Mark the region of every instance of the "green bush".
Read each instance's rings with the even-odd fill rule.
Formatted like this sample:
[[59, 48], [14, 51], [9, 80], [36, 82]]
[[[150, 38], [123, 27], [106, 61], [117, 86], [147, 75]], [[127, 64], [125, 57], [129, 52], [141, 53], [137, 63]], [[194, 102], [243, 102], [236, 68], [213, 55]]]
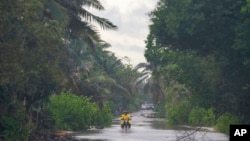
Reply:
[[205, 108], [195, 107], [197, 108], [193, 108], [190, 113], [188, 118], [189, 124], [196, 126], [210, 126], [214, 124], [215, 119], [215, 115], [213, 109], [211, 109], [211, 108], [207, 110]]
[[60, 95], [52, 95], [49, 102], [46, 107], [50, 114], [50, 120], [54, 121], [54, 128], [58, 130], [82, 130], [86, 129], [90, 126], [95, 125], [107, 125], [111, 123], [111, 113], [108, 107], [106, 105], [101, 111], [99, 108], [97, 104], [95, 103], [90, 102], [90, 99], [86, 97], [82, 96], [78, 96], [68, 92], [65, 93], [61, 93]]
[[167, 115], [167, 110], [166, 105], [164, 99], [160, 100], [160, 102], [155, 106], [155, 110], [157, 113], [157, 117], [166, 117]]
[[221, 115], [218, 119], [216, 125], [216, 129], [221, 132], [228, 134], [229, 134], [229, 130], [230, 124], [238, 124], [240, 121], [237, 117], [229, 113], [225, 113]]
[[104, 106], [101, 110], [98, 108], [95, 109], [94, 113], [95, 113], [92, 119], [92, 125], [97, 126], [108, 126], [110, 125], [112, 121], [112, 117], [110, 107], [108, 105], [104, 105]]
[[3, 117], [0, 120], [0, 125], [2, 133], [0, 134], [4, 136], [5, 141], [9, 141], [24, 140], [28, 140], [32, 132], [33, 130], [34, 132], [34, 124], [30, 121], [28, 117], [25, 113], [25, 107], [18, 102], [14, 103], [9, 106], [11, 108], [9, 108], [11, 112], [7, 113], [3, 113]]
[[187, 100], [183, 100], [183, 101], [178, 104], [179, 105], [172, 106], [168, 108], [167, 109], [167, 113], [168, 123], [172, 125], [183, 124], [187, 124], [188, 122], [188, 117], [189, 111], [190, 113], [188, 106], [189, 108], [189, 102]]

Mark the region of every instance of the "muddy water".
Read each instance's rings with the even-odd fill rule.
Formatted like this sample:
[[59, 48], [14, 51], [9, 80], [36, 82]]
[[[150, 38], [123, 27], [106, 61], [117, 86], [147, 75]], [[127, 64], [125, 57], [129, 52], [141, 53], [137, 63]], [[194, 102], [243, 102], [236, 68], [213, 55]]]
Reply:
[[88, 131], [89, 132], [79, 134], [75, 136], [75, 139], [79, 141], [178, 141], [228, 141], [229, 139], [227, 135], [210, 130], [212, 129], [200, 130], [195, 132], [194, 130], [181, 128], [176, 129], [172, 129], [166, 125], [164, 119], [148, 118], [142, 115], [148, 115], [152, 111], [144, 111], [146, 110], [135, 113], [130, 114], [133, 116], [131, 121], [132, 125], [131, 129], [130, 129], [126, 131], [120, 128], [119, 121], [119, 119], [114, 119], [112, 126], [110, 127], [99, 130], [95, 129]]

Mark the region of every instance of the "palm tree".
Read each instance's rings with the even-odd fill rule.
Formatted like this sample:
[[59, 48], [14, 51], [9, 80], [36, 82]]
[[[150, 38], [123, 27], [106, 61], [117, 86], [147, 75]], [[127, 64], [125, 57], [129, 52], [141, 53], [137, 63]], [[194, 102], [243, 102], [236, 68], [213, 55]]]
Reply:
[[108, 20], [104, 18], [99, 17], [87, 11], [85, 7], [90, 7], [94, 8], [98, 10], [105, 10], [98, 0], [46, 0], [44, 5], [43, 19], [45, 23], [53, 21], [57, 21], [64, 27], [65, 35], [63, 38], [64, 42], [65, 50], [68, 54], [74, 61], [68, 63], [71, 67], [75, 65], [74, 72], [78, 68], [83, 68], [87, 70], [86, 66], [82, 62], [83, 56], [82, 54], [87, 52], [90, 53], [89, 48], [95, 49], [100, 43], [105, 43], [100, 37], [93, 24], [93, 23], [97, 23], [102, 29], [114, 29], [118, 28]]
[[93, 23], [97, 23], [103, 30], [110, 29], [114, 29], [118, 28], [108, 20], [104, 18], [99, 17], [87, 11], [86, 8], [90, 7], [94, 8], [98, 10], [104, 10], [104, 8], [98, 0], [47, 0], [45, 5], [44, 12], [44, 17], [45, 21], [50, 20], [56, 20], [60, 22], [64, 26], [66, 30], [64, 38], [63, 37], [64, 42], [65, 50], [70, 57], [72, 61], [67, 62], [67, 65], [65, 69], [71, 77], [69, 81], [69, 85], [75, 89], [78, 89], [79, 93], [79, 77], [82, 77], [79, 74], [84, 71], [88, 73], [89, 70], [92, 63], [89, 62], [94, 62], [94, 58], [93, 54], [99, 51], [97, 48], [101, 46], [105, 46], [109, 45], [101, 39]]
[[[104, 18], [99, 17], [87, 11], [84, 7], [90, 7], [94, 8], [98, 10], [104, 10], [104, 8], [98, 0], [47, 0], [45, 7], [44, 13], [45, 17], [51, 20], [52, 19], [58, 20], [60, 21], [67, 26], [71, 30], [68, 32], [73, 32], [77, 35], [91, 31], [93, 35], [94, 34], [97, 35], [97, 34], [93, 29], [93, 25], [89, 24], [89, 22], [92, 23], [92, 22], [96, 23], [103, 29], [114, 29], [118, 28], [114, 25], [108, 20]], [[76, 29], [78, 30], [73, 30]]]
[[152, 71], [153, 73], [157, 73], [157, 68], [158, 68], [156, 64], [152, 63], [139, 63], [135, 68], [136, 70], [143, 69], [141, 73], [141, 76], [136, 80], [134, 85], [137, 85], [143, 82], [147, 82], [144, 85], [144, 90], [146, 91], [150, 91], [152, 94], [153, 98], [153, 102], [155, 103], [159, 102], [160, 99], [164, 98], [164, 94], [161, 86], [161, 82], [160, 77], [156, 75], [152, 75]]
[[98, 86], [100, 88], [103, 90], [99, 95], [100, 96], [104, 99], [101, 100], [113, 99], [119, 95], [123, 97], [130, 97], [131, 93], [129, 89], [126, 87], [124, 85], [120, 80], [121, 80], [121, 76], [119, 76], [119, 73], [124, 69], [124, 65], [122, 63], [120, 59], [119, 59], [111, 52], [103, 50], [100, 50], [94, 55], [96, 60], [95, 65], [98, 66], [102, 73], [99, 73], [98, 76], [99, 77], [104, 79], [99, 80]]
[[[59, 93], [63, 88], [67, 90], [71, 88], [80, 90], [80, 93], [84, 88], [79, 87], [84, 75], [88, 76], [89, 65], [85, 62], [94, 61], [93, 52], [99, 48], [98, 44], [106, 44], [100, 38], [92, 23], [95, 22], [104, 29], [116, 29], [116, 26], [106, 19], [93, 15], [83, 8], [86, 7], [93, 7], [102, 10], [104, 9], [97, 0], [48, 0], [40, 1], [26, 0], [24, 1], [18, 0], [13, 3], [9, 1], [0, 1], [0, 7], [1, 18], [0, 27], [1, 31], [0, 36], [0, 46], [1, 50], [0, 61], [1, 70], [0, 91], [1, 102], [0, 107], [0, 123], [4, 123], [2, 120], [3, 114], [6, 117], [20, 120], [20, 126], [24, 127], [29, 123], [36, 121], [36, 125], [41, 124], [38, 116], [44, 104], [52, 93]], [[15, 112], [22, 110], [23, 119]], [[4, 125], [9, 128], [8, 124], [0, 124], [0, 128]], [[23, 115], [24, 111], [28, 115]], [[16, 107], [12, 106], [16, 103]], [[26, 116], [28, 116], [28, 122]]]

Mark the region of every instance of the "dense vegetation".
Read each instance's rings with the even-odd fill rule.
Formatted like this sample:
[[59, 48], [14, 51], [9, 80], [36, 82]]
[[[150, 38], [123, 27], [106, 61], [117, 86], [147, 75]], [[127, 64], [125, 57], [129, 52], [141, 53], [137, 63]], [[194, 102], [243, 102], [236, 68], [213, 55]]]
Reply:
[[155, 8], [149, 15], [151, 19], [150, 32], [146, 41], [146, 49], [145, 56], [149, 64], [143, 65], [148, 69], [152, 70], [152, 77], [149, 82], [159, 89], [152, 90], [156, 101], [159, 105], [161, 113], [166, 114], [170, 122], [176, 124], [189, 124], [199, 126], [205, 125], [210, 126], [216, 125], [222, 132], [228, 132], [229, 124], [240, 123], [250, 124], [250, 119], [249, 99], [250, 97], [250, 17], [250, 0], [202, 0], [160, 0]]
[[50, 128], [60, 129], [65, 130], [83, 130], [88, 128], [91, 126], [109, 125], [111, 122], [112, 117], [110, 111], [106, 104], [101, 110], [96, 103], [92, 103], [89, 98], [82, 96], [77, 96], [69, 92], [65, 93], [63, 93], [59, 95], [52, 95], [46, 107], [46, 111], [48, 111], [47, 118]]
[[[110, 45], [101, 39], [95, 26], [99, 26], [104, 30], [114, 30], [118, 28], [107, 19], [99, 17], [89, 12], [84, 8], [90, 7], [100, 10], [105, 10], [98, 0], [8, 0], [1, 0], [0, 5], [0, 120], [0, 137], [10, 141], [19, 140], [27, 140], [38, 131], [47, 130], [81, 130], [93, 125], [100, 126], [106, 126], [110, 124], [112, 114], [118, 114], [125, 108], [136, 109], [140, 102], [140, 95], [136, 94], [135, 86], [140, 88], [139, 93], [145, 93], [141, 85], [136, 85], [148, 78], [145, 88], [150, 89], [160, 114], [168, 117], [169, 124], [188, 124], [198, 126], [216, 126], [220, 131], [228, 132], [228, 125], [234, 123], [250, 123], [249, 99], [250, 95], [250, 0], [202, 0], [160, 0], [155, 10], [150, 13], [152, 23], [149, 27], [150, 31], [146, 41], [146, 49], [145, 54], [148, 64], [141, 64], [134, 70], [131, 65], [125, 65], [113, 53], [106, 50]], [[140, 74], [135, 70], [141, 67], [147, 68]]]
[[[100, 26], [104, 30], [113, 30], [118, 28], [108, 20], [94, 15], [84, 8], [91, 7], [100, 10], [105, 10], [98, 0], [30, 0], [4, 0], [0, 2], [0, 12], [1, 16], [0, 23], [0, 108], [0, 136], [6, 140], [26, 140], [37, 132], [46, 129], [52, 130], [69, 129], [75, 130], [88, 128], [91, 124], [100, 126], [109, 125], [111, 113], [119, 113], [122, 109], [130, 107], [136, 107], [139, 103], [137, 94], [136, 96], [133, 81], [140, 75], [137, 71], [132, 69], [132, 65], [124, 65], [121, 59], [115, 57], [113, 53], [106, 50], [110, 45], [101, 39], [94, 25]], [[99, 117], [101, 113], [103, 115], [101, 119]], [[76, 119], [81, 123], [76, 123]], [[73, 110], [66, 108], [67, 106]]]

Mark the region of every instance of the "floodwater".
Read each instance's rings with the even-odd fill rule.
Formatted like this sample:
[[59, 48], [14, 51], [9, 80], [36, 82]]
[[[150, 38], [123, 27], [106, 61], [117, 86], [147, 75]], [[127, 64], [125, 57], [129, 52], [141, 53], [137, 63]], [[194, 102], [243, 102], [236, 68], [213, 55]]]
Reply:
[[172, 129], [166, 126], [165, 121], [162, 119], [152, 118], [148, 118], [143, 115], [146, 115], [153, 111], [147, 110], [143, 110], [132, 114], [132, 120], [131, 122], [132, 126], [129, 130], [125, 131], [125, 130], [120, 128], [119, 122], [119, 118], [113, 120], [113, 124], [109, 127], [100, 130], [96, 129], [91, 130], [85, 133], [81, 133], [75, 136], [74, 135], [75, 140], [82, 141], [228, 141], [229, 137], [224, 134], [216, 132], [209, 128], [197, 131], [189, 128], [189, 129], [180, 128], [178, 129]]

